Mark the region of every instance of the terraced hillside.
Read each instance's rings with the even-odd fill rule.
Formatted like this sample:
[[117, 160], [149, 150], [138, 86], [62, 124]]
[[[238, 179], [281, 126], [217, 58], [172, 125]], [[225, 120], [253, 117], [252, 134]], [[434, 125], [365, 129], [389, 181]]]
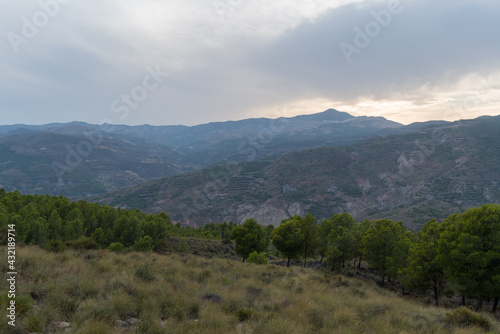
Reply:
[[159, 180], [117, 192], [110, 193], [99, 200], [109, 204], [137, 208], [151, 212], [166, 211], [174, 220], [194, 225], [201, 225], [211, 222], [233, 221], [241, 222], [252, 216], [263, 224], [279, 224], [282, 219], [298, 214], [311, 213], [320, 219], [345, 211], [350, 212], [357, 219], [385, 217], [403, 221], [407, 225], [417, 229], [420, 224], [433, 217], [440, 219], [466, 208], [487, 203], [500, 203], [500, 117], [485, 117], [472, 120], [433, 125], [408, 134], [377, 137], [357, 144], [336, 148], [326, 147], [291, 153], [276, 159], [266, 159], [236, 164], [228, 164]]

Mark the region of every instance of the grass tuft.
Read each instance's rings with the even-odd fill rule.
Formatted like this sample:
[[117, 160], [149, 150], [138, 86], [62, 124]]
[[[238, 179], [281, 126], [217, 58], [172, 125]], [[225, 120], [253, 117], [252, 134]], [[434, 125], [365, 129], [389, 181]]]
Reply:
[[456, 324], [456, 325], [469, 327], [476, 326], [482, 328], [486, 330], [490, 330], [492, 326], [489, 320], [487, 319], [481, 314], [473, 312], [468, 309], [464, 307], [462, 307], [447, 313], [445, 317], [445, 321], [450, 324]]
[[254, 311], [248, 308], [241, 308], [243, 309], [239, 309], [236, 313], [237, 316], [239, 321], [242, 322], [249, 320], [254, 314]]
[[155, 277], [153, 269], [151, 265], [149, 264], [143, 264], [135, 271], [136, 277], [137, 277], [146, 282], [151, 282], [155, 280]]

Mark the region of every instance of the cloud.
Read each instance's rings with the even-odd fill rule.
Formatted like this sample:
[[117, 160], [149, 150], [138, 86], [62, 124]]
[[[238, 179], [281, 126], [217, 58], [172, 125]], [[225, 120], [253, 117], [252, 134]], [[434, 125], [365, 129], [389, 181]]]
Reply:
[[[322, 111], [326, 105], [354, 113], [377, 114], [407, 122], [432, 118], [458, 118], [457, 114], [474, 115], [481, 112], [497, 113], [500, 94], [500, 44], [495, 43], [499, 29], [500, 5], [494, 1], [401, 1], [402, 11], [392, 15], [389, 24], [381, 24], [366, 47], [358, 47], [348, 62], [340, 47], [342, 42], [356, 47], [356, 29], [366, 32], [366, 27], [376, 20], [372, 13], [387, 10], [391, 1], [251, 1], [228, 0], [160, 1], [139, 2], [130, 0], [72, 1], [60, 6], [59, 10], [29, 43], [21, 46], [18, 54], [14, 53], [7, 38], [1, 39], [0, 91], [2, 122], [45, 123], [55, 121], [81, 120], [96, 123], [105, 118], [117, 123], [140, 124], [193, 124], [214, 121], [306, 112]], [[123, 120], [111, 110], [112, 102], [141, 83], [149, 66], [158, 66], [171, 75]], [[0, 28], [4, 38], [10, 32], [21, 33], [24, 16], [29, 20], [41, 9], [38, 1], [9, 2], [0, 0]], [[471, 99], [476, 101], [461, 112], [450, 113]]]
[[353, 5], [348, 5], [325, 14], [321, 19], [311, 23], [306, 23], [269, 45], [255, 53], [255, 66], [268, 73], [274, 73], [277, 80], [301, 82], [303, 86], [331, 97], [354, 101], [365, 97], [384, 98], [395, 94], [408, 95], [426, 85], [434, 87], [454, 84], [457, 80], [472, 73], [476, 73], [484, 75], [499, 70], [500, 60], [500, 44], [494, 43], [496, 32], [500, 27], [500, 23], [496, 18], [500, 13], [500, 4], [482, 1], [466, 4], [462, 1], [450, 2], [412, 1], [414, 2], [402, 2], [403, 12], [393, 16], [389, 25], [382, 28], [379, 35], [371, 39], [370, 44], [359, 53], [352, 55], [352, 63], [348, 64], [339, 46], [343, 41], [354, 46], [355, 28], [359, 27], [362, 31], [367, 23], [374, 20], [370, 12], [383, 10], [385, 6], [379, 4], [361, 9]]

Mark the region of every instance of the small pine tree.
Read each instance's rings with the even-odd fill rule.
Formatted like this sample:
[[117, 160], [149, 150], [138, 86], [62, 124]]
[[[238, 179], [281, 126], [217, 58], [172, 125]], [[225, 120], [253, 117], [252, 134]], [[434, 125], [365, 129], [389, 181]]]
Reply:
[[125, 248], [122, 243], [118, 242], [114, 242], [113, 244], [112, 242], [108, 248], [110, 251], [117, 252], [121, 252], [125, 250]]
[[153, 240], [150, 236], [146, 235], [147, 236], [142, 237], [137, 241], [136, 241], [132, 247], [133, 250], [138, 251], [152, 251], [154, 248]]
[[255, 251], [251, 253], [250, 253], [248, 258], [247, 261], [251, 263], [260, 264], [267, 264], [268, 262], [268, 258], [266, 254], [262, 252], [260, 253], [259, 253]]

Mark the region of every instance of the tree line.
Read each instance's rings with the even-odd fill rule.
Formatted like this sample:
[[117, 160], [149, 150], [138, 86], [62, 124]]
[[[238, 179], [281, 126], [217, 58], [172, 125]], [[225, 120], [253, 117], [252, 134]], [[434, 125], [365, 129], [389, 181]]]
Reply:
[[114, 250], [132, 249], [140, 251], [158, 249], [164, 245], [167, 236], [171, 235], [225, 240], [230, 243], [230, 234], [236, 223], [211, 223], [199, 228], [193, 228], [179, 224], [172, 224], [170, 217], [163, 212], [156, 214], [148, 214], [135, 210], [122, 209], [88, 202], [82, 200], [73, 202], [63, 196], [35, 195], [22, 195], [16, 191], [10, 193], [0, 188], [0, 244], [6, 242], [6, 233], [8, 225], [14, 225], [16, 232], [16, 241], [28, 244], [39, 245], [48, 250], [61, 250], [66, 247], [81, 248], [110, 248]]
[[484, 299], [494, 300], [493, 310], [496, 311], [500, 294], [500, 206], [492, 204], [470, 209], [463, 213], [451, 215], [441, 223], [433, 219], [426, 223], [419, 232], [415, 233], [404, 227], [402, 223], [386, 219], [356, 222], [349, 213], [334, 214], [331, 218], [319, 221], [309, 213], [304, 217], [296, 216], [283, 220], [279, 226], [261, 226], [253, 218], [240, 225], [233, 223], [211, 223], [199, 228], [194, 228], [173, 224], [167, 213], [148, 214], [135, 210], [120, 209], [81, 200], [73, 202], [62, 196], [22, 195], [18, 192], [6, 192], [0, 188], [0, 244], [7, 244], [6, 232], [9, 225], [15, 225], [16, 241], [27, 244], [35, 244], [49, 250], [58, 251], [66, 247], [81, 248], [108, 248], [112, 250], [130, 249], [140, 251], [148, 251], [162, 248], [168, 235], [185, 236], [222, 240], [227, 243], [234, 241], [236, 253], [245, 261], [253, 253], [268, 253], [270, 241], [289, 266], [291, 259], [302, 259], [305, 267], [308, 258], [318, 258], [333, 270], [338, 270], [349, 265], [359, 268], [363, 260], [371, 267], [380, 271], [383, 285], [386, 280], [398, 279], [404, 289], [420, 292], [432, 290], [437, 306], [444, 287], [450, 287], [462, 296], [462, 304], [469, 297], [477, 297], [477, 307], [480, 311]]
[[289, 267], [291, 258], [304, 258], [304, 267], [308, 257], [317, 256], [334, 270], [339, 270], [352, 262], [353, 267], [360, 267], [362, 260], [366, 261], [370, 267], [380, 271], [383, 286], [386, 279], [398, 279], [403, 288], [417, 292], [433, 291], [435, 304], [439, 306], [440, 296], [445, 287], [449, 287], [462, 296], [462, 304], [465, 305], [465, 297], [477, 297], [477, 310], [481, 310], [485, 299], [494, 300], [492, 312], [497, 310], [500, 293], [500, 205], [489, 204], [478, 208], [472, 208], [461, 214], [453, 214], [440, 223], [433, 219], [427, 222], [417, 234], [404, 227], [401, 221], [397, 222], [387, 219], [372, 221], [366, 220], [358, 223], [347, 213], [336, 214], [320, 222], [310, 214], [303, 217], [295, 216], [285, 220], [268, 235], [264, 232], [264, 228], [251, 219], [233, 229], [231, 236], [235, 241], [237, 253], [245, 259], [253, 252], [266, 252], [270, 241], [286, 260]]

